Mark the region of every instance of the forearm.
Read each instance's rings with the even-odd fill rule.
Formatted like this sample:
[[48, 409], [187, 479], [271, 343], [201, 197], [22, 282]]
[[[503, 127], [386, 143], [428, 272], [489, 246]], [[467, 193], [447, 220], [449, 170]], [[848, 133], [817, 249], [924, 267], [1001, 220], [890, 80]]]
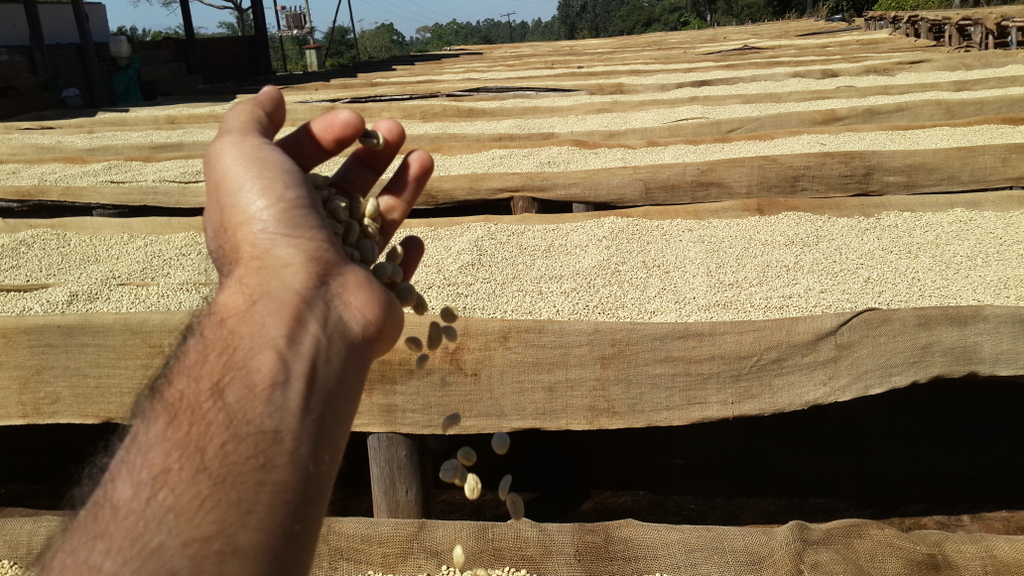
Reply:
[[271, 289], [228, 280], [152, 394], [139, 419], [110, 466], [107, 476], [47, 563], [45, 574], [306, 574], [371, 359], [369, 352], [354, 344], [336, 318], [327, 286], [297, 282]]

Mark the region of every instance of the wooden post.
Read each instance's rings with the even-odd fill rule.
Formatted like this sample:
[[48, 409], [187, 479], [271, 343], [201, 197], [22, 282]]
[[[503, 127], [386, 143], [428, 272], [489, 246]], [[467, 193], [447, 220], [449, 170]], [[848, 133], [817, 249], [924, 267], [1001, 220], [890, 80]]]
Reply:
[[179, 6], [181, 11], [183, 28], [185, 37], [185, 47], [186, 69], [189, 74], [200, 74], [198, 67], [197, 48], [195, 32], [191, 13], [189, 0], [179, 0]]
[[595, 207], [591, 204], [577, 203], [572, 203], [572, 209], [573, 213], [582, 213], [591, 212], [595, 211]]
[[46, 78], [50, 76], [49, 67], [45, 52], [45, 39], [39, 14], [36, 0], [23, 0], [23, 6], [28, 28], [34, 68], [34, 73], [39, 76]]
[[85, 66], [86, 75], [91, 94], [90, 104], [95, 107], [101, 107], [107, 105], [106, 90], [100, 78], [98, 60], [87, 15], [85, 9], [84, 0], [70, 0], [79, 37], [81, 50]]
[[273, 70], [270, 55], [270, 49], [264, 5], [262, 0], [250, 0], [250, 5], [253, 23], [256, 49], [257, 68], [260, 75], [268, 75], [273, 74]]
[[1017, 50], [1017, 40], [1018, 28], [1015, 26], [1010, 26], [1010, 42], [1011, 50]]
[[532, 197], [520, 195], [513, 195], [511, 201], [512, 211], [514, 215], [537, 213], [539, 208], [537, 201]]
[[423, 519], [425, 509], [419, 447], [416, 441], [403, 435], [391, 433], [375, 433], [367, 437], [374, 518], [415, 519]]

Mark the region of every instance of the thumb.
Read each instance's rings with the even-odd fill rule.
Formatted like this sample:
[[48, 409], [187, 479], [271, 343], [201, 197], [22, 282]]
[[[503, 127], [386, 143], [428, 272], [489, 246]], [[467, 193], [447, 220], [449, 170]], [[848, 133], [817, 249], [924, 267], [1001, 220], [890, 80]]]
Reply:
[[254, 97], [232, 106], [223, 116], [217, 135], [244, 136], [258, 135], [268, 140], [272, 140], [282, 127], [285, 121], [286, 111], [283, 95], [279, 89], [271, 85], [266, 85]]

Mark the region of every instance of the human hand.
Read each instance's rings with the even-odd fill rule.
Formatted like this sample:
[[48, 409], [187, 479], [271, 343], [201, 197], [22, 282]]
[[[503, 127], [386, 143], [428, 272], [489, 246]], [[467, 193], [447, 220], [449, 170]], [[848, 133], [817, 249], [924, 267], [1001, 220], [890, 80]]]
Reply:
[[[345, 258], [323, 217], [305, 173], [350, 147], [366, 129], [363, 117], [351, 110], [334, 110], [315, 119], [275, 143], [273, 139], [285, 121], [285, 103], [279, 90], [267, 86], [255, 97], [232, 106], [224, 116], [217, 136], [208, 148], [204, 160], [207, 194], [204, 224], [208, 247], [223, 286], [233, 283], [243, 284], [248, 292], [299, 291], [305, 297], [326, 297], [343, 330], [353, 343], [367, 348], [375, 359], [390, 350], [401, 334], [403, 313], [397, 299], [374, 279], [369, 272]], [[372, 126], [385, 137], [386, 147], [378, 151], [362, 147], [356, 148], [332, 178], [332, 186], [344, 196], [367, 195], [398, 153], [405, 140], [404, 128], [394, 120], [380, 120]], [[420, 195], [433, 170], [433, 159], [424, 151], [411, 151], [378, 196], [382, 220], [379, 249], [387, 244]], [[411, 278], [422, 256], [424, 246], [418, 238], [408, 237], [401, 243], [406, 253], [401, 265], [405, 279]]]

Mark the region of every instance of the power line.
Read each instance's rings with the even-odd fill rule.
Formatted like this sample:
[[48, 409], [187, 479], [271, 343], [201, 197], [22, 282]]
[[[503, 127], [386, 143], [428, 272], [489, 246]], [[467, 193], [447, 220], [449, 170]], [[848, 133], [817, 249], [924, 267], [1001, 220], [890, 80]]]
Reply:
[[427, 7], [412, 1], [413, 0], [407, 0], [412, 4], [431, 12], [438, 15], [450, 20], [458, 20], [455, 17], [440, 13]]
[[422, 22], [421, 20], [415, 20], [406, 15], [396, 13], [371, 3], [366, 0], [363, 0], [363, 2], [372, 8], [398, 17], [406, 21], [410, 21], [418, 24]]
[[431, 17], [411, 10], [393, 2], [389, 0], [381, 0], [402, 10], [404, 10], [418, 17], [427, 19], [431, 19]]
[[501, 17], [507, 17], [509, 26], [509, 43], [514, 43], [513, 34], [513, 30], [511, 22], [511, 15], [515, 15], [515, 11], [505, 14], [501, 14]]

